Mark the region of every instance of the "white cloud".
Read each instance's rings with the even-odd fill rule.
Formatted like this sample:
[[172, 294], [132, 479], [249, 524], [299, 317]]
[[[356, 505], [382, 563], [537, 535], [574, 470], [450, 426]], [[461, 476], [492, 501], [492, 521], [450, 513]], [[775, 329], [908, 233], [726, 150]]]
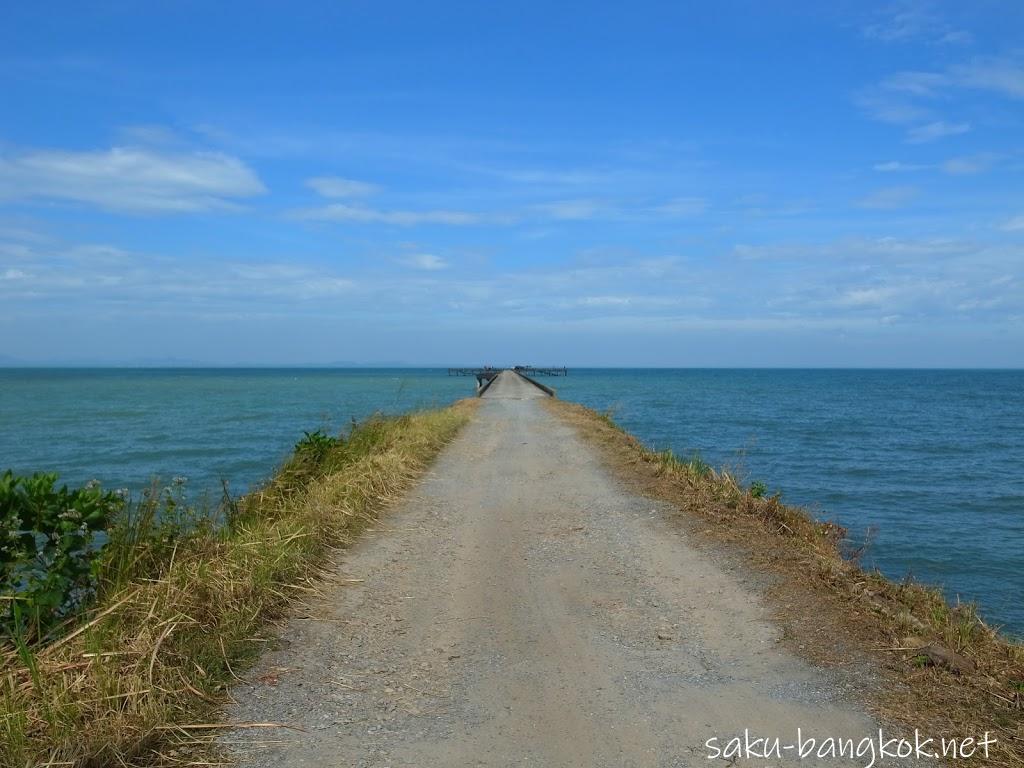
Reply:
[[[683, 327], [751, 330], [878, 327], [898, 317], [901, 327], [938, 328], [951, 324], [1009, 328], [1024, 301], [1021, 246], [1011, 243], [876, 238], [769, 244], [701, 257], [644, 253], [617, 247], [605, 249], [605, 257], [587, 252], [567, 261], [482, 267], [468, 279], [455, 270], [413, 271], [413, 259], [432, 267], [429, 248], [409, 246], [392, 260], [344, 258], [341, 265], [282, 258], [244, 263], [191, 255], [157, 256], [127, 252], [110, 246], [32, 244], [33, 256], [25, 262], [0, 263], [0, 306], [27, 326], [53, 328], [70, 318], [101, 318], [107, 323], [163, 316], [169, 329], [198, 318], [220, 321], [230, 318], [244, 338], [253, 338], [252, 323], [254, 316], [307, 323], [313, 328], [351, 327], [352, 321], [393, 329], [448, 332], [474, 320], [478, 329], [506, 328], [542, 334], [554, 328], [601, 327], [611, 331], [650, 331], [660, 333]], [[16, 269], [27, 277], [4, 280], [5, 269]], [[739, 267], [747, 279], [731, 280]], [[145, 333], [128, 340], [142, 344]], [[761, 258], [738, 261], [753, 252]]]
[[425, 224], [468, 225], [495, 224], [511, 224], [535, 218], [559, 221], [589, 221], [598, 219], [624, 221], [649, 219], [653, 217], [688, 218], [702, 215], [707, 210], [707, 201], [698, 197], [677, 197], [660, 204], [629, 207], [615, 201], [586, 198], [556, 200], [534, 204], [516, 211], [476, 212], [443, 209], [437, 210], [386, 210], [355, 203], [336, 203], [294, 211], [293, 217], [305, 220], [366, 223], [379, 223], [406, 226]]
[[949, 80], [957, 86], [996, 92], [1013, 99], [1024, 99], [1024, 65], [1016, 61], [1004, 58], [990, 57], [981, 57], [973, 60], [967, 64], [952, 67], [949, 71]]
[[983, 153], [975, 155], [951, 158], [942, 164], [942, 170], [946, 173], [952, 175], [970, 175], [982, 173], [988, 170], [997, 162], [998, 158], [995, 154], [987, 153]]
[[265, 193], [266, 189], [256, 174], [239, 159], [221, 153], [205, 152], [162, 152], [142, 148], [116, 147], [109, 150], [87, 151], [38, 150], [0, 158], [0, 199], [13, 200], [40, 198], [71, 201], [93, 205], [111, 211], [138, 213], [192, 212], [234, 207], [232, 199], [249, 197]]
[[968, 132], [972, 129], [969, 123], [948, 123], [944, 121], [936, 121], [910, 129], [907, 133], [907, 143], [927, 143], [945, 137], [963, 134]]
[[907, 186], [897, 186], [880, 189], [857, 201], [859, 207], [870, 209], [885, 210], [897, 209], [904, 207], [920, 194], [918, 188]]
[[800, 198], [789, 200], [781, 199], [763, 195], [744, 195], [736, 201], [743, 213], [748, 216], [763, 218], [776, 218], [802, 216], [816, 211], [821, 205], [816, 200], [809, 198]]
[[1024, 214], [1014, 217], [1005, 222], [1000, 228], [1005, 231], [1024, 231]]
[[689, 218], [702, 215], [707, 210], [707, 202], [701, 197], [676, 197], [658, 205], [630, 207], [626, 205], [609, 201], [590, 199], [566, 199], [534, 205], [532, 210], [544, 217], [556, 220], [569, 221], [582, 221], [599, 219], [614, 220], [638, 220], [652, 217]]
[[898, 259], [901, 263], [924, 262], [933, 263], [938, 261], [971, 253], [973, 244], [942, 238], [920, 239], [907, 239], [891, 237], [845, 239], [828, 245], [815, 244], [798, 246], [793, 244], [759, 245], [736, 244], [731, 251], [738, 258], [746, 260], [809, 261], [824, 259], [835, 262], [847, 261], [850, 257], [875, 261]]
[[557, 201], [536, 205], [535, 209], [543, 215], [558, 220], [577, 221], [594, 219], [607, 210], [606, 206], [597, 201], [588, 199], [573, 199]]
[[950, 66], [940, 71], [901, 71], [887, 76], [877, 84], [863, 89], [854, 95], [854, 100], [871, 118], [884, 122], [902, 125], [921, 123], [908, 133], [908, 142], [918, 143], [969, 131], [970, 125], [964, 122], [946, 122], [935, 111], [936, 105], [949, 99], [958, 90], [985, 91], [1013, 99], [1024, 99], [1024, 65], [1020, 58], [992, 57], [977, 57], [965, 63]]
[[500, 169], [479, 169], [484, 172], [512, 182], [535, 185], [564, 186], [591, 185], [602, 183], [608, 180], [609, 174], [586, 170]]
[[962, 89], [989, 91], [1014, 99], [1024, 99], [1024, 64], [1015, 59], [995, 57], [977, 57], [965, 63], [951, 66], [942, 71], [903, 71], [892, 74], [882, 80], [877, 89], [868, 93], [885, 92], [919, 98], [934, 99], [944, 95], [951, 89], [957, 88]]
[[963, 30], [950, 29], [937, 39], [936, 42], [946, 44], [961, 44], [968, 45], [974, 42], [974, 36], [969, 31]]
[[[1007, 310], [1024, 299], [1019, 248], [966, 241], [898, 240], [885, 238], [783, 247], [776, 246], [771, 258], [801, 265], [800, 276], [793, 285], [778, 284], [772, 289], [773, 274], [754, 263], [748, 268], [763, 278], [762, 290], [770, 290], [768, 304], [777, 311], [791, 313], [796, 317], [820, 316], [845, 321], [854, 318], [872, 318], [880, 323], [897, 315], [901, 323], [961, 321], [964, 312], [980, 320], [1006, 321]], [[786, 272], [790, 281], [796, 272]]]
[[305, 184], [322, 196], [332, 198], [346, 198], [371, 196], [379, 191], [379, 187], [371, 183], [331, 176], [309, 178]]
[[100, 305], [132, 308], [133, 312], [144, 312], [151, 308], [176, 307], [190, 314], [194, 307], [222, 309], [226, 307], [249, 309], [272, 305], [298, 312], [296, 302], [330, 299], [355, 290], [356, 281], [328, 266], [282, 262], [193, 261], [128, 251], [102, 244], [53, 244], [34, 246], [27, 268], [0, 270], [0, 302], [9, 304], [58, 299], [64, 308], [81, 312]]
[[655, 208], [655, 212], [661, 215], [672, 217], [684, 218], [698, 216], [704, 213], [707, 208], [707, 203], [703, 198], [693, 197], [679, 197], [671, 200], [666, 203]]
[[446, 269], [451, 265], [447, 261], [436, 255], [427, 253], [418, 254], [402, 259], [400, 262], [412, 268], [425, 271], [438, 271]]
[[605, 295], [603, 296], [586, 296], [575, 300], [572, 304], [582, 307], [617, 307], [630, 306], [633, 302], [635, 298], [628, 296]]
[[854, 96], [854, 102], [867, 113], [870, 118], [881, 122], [899, 125], [904, 125], [929, 119], [933, 116], [930, 110], [913, 102], [904, 94], [889, 92], [880, 87], [873, 87], [862, 90]]
[[835, 302], [836, 306], [857, 308], [881, 306], [899, 293], [898, 289], [892, 286], [877, 286], [871, 287], [850, 289], [843, 292]]
[[297, 211], [294, 216], [301, 219], [314, 221], [368, 223], [379, 223], [403, 226], [411, 226], [423, 224], [470, 225], [482, 223], [485, 219], [482, 215], [465, 211], [443, 210], [410, 211], [406, 210], [378, 210], [359, 205], [350, 205], [341, 203]]
[[948, 77], [940, 73], [917, 71], [902, 71], [886, 77], [882, 82], [881, 86], [884, 90], [909, 94], [920, 97], [934, 97], [940, 89], [949, 83]]
[[873, 168], [876, 172], [889, 173], [913, 172], [925, 170], [934, 167], [924, 164], [909, 164], [898, 161], [890, 161], [888, 162], [875, 164]]
[[968, 31], [956, 28], [947, 23], [935, 9], [932, 3], [921, 0], [901, 0], [891, 4], [877, 13], [875, 21], [863, 27], [862, 31], [865, 37], [887, 43], [895, 43], [922, 40], [930, 43], [945, 44], [970, 44], [973, 40], [973, 35]]

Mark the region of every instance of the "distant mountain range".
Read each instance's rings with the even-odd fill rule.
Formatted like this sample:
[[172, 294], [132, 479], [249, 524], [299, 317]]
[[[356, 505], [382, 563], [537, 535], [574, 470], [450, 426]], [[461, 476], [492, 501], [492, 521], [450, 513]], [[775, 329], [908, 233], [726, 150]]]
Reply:
[[274, 368], [394, 368], [417, 367], [444, 367], [413, 365], [405, 361], [376, 361], [370, 362], [336, 361], [313, 363], [266, 363], [244, 362], [216, 363], [191, 359], [170, 357], [164, 358], [143, 358], [109, 361], [101, 361], [85, 359], [72, 359], [37, 361], [26, 360], [8, 355], [0, 355], [0, 368], [24, 368], [28, 367], [55, 368], [69, 367], [76, 368]]

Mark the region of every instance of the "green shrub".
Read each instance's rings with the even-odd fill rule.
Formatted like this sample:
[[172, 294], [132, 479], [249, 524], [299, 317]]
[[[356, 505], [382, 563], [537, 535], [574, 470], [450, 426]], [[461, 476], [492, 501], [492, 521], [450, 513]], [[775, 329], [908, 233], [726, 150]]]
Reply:
[[329, 453], [338, 443], [340, 438], [333, 437], [328, 435], [318, 428], [313, 432], [305, 431], [303, 438], [296, 443], [295, 448], [295, 452], [301, 456], [308, 456], [315, 461], [319, 461]]
[[41, 635], [89, 598], [95, 589], [93, 564], [100, 551], [95, 539], [97, 533], [108, 529], [126, 502], [116, 492], [105, 492], [95, 483], [70, 491], [66, 485], [56, 488], [57, 474], [38, 473], [28, 477], [16, 476], [9, 470], [0, 475], [0, 589], [7, 603], [0, 614], [0, 627], [9, 633]]

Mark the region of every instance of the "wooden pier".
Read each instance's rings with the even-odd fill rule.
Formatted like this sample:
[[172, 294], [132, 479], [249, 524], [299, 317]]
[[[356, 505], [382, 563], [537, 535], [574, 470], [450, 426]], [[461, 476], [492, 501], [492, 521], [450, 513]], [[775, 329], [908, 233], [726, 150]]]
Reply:
[[503, 370], [512, 370], [527, 376], [568, 376], [567, 368], [563, 367], [506, 366], [500, 367], [485, 366], [477, 368], [468, 367], [460, 368], [448, 368], [448, 376], [474, 376], [478, 378], [492, 378]]

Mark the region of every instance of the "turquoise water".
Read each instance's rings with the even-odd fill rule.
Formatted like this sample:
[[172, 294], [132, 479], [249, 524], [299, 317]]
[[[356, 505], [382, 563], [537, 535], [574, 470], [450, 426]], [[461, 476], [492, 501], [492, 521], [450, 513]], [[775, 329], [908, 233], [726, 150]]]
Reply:
[[475, 379], [448, 377], [445, 370], [149, 369], [0, 369], [0, 469], [57, 471], [65, 481], [76, 485], [95, 478], [108, 487], [141, 490], [156, 476], [167, 482], [183, 476], [194, 493], [211, 492], [220, 497], [221, 479], [228, 479], [232, 493], [241, 493], [270, 476], [291, 451], [304, 430], [324, 429], [334, 434], [377, 411], [396, 414], [415, 408], [443, 405], [474, 393]]
[[[749, 480], [761, 480], [787, 500], [848, 526], [856, 537], [876, 529], [867, 560], [895, 578], [910, 574], [923, 581], [943, 585], [951, 596], [979, 600], [988, 619], [1024, 636], [1024, 371], [573, 370], [568, 377], [549, 380], [563, 398], [615, 413], [618, 422], [650, 445], [688, 455], [698, 450], [711, 465], [734, 467]], [[335, 431], [377, 410], [393, 412], [446, 403], [473, 393], [474, 379], [447, 376], [445, 370], [106, 370], [0, 370], [0, 468], [56, 471], [74, 485], [95, 478], [110, 487], [140, 489], [153, 477], [185, 476], [194, 492], [218, 492], [223, 477], [237, 494], [270, 475], [304, 431], [322, 427]]]

